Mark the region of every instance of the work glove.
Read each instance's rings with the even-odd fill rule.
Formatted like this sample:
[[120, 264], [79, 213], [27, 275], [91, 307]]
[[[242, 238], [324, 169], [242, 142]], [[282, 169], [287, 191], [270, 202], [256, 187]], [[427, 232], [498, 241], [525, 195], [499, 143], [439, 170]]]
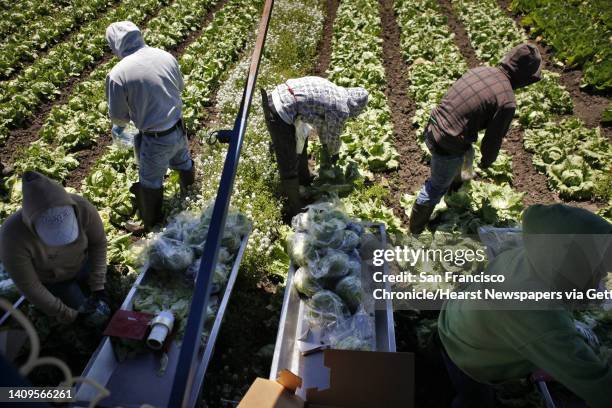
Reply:
[[595, 350], [599, 350], [600, 344], [599, 339], [590, 327], [584, 323], [580, 321], [574, 320], [575, 327], [578, 332], [588, 345]]
[[95, 299], [100, 300], [107, 304], [109, 303], [108, 298], [108, 297], [105, 290], [104, 289], [100, 289], [102, 290], [95, 291], [91, 293], [91, 297]]
[[98, 299], [91, 295], [85, 302], [84, 304], [79, 307], [78, 312], [77, 322], [82, 323], [89, 328], [101, 329], [108, 320], [110, 316], [110, 308], [105, 301]]

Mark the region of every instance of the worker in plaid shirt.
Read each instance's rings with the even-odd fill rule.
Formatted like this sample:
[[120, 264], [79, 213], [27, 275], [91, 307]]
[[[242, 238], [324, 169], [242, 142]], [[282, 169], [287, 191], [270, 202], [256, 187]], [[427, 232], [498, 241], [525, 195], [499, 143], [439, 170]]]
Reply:
[[447, 192], [455, 180], [459, 186], [461, 182], [461, 170], [465, 160], [471, 165], [474, 156], [473, 143], [477, 141], [479, 130], [486, 130], [480, 148], [482, 155], [480, 168], [487, 168], [496, 160], [502, 141], [510, 126], [516, 107], [514, 91], [541, 80], [541, 57], [537, 48], [529, 44], [521, 44], [508, 52], [498, 67], [481, 66], [470, 70], [454, 83], [437, 107], [432, 111], [429, 122], [424, 132], [425, 142], [432, 155], [431, 162], [431, 175], [422, 188], [418, 195], [410, 217], [410, 232], [419, 235], [424, 229], [436, 205]]
[[[348, 119], [358, 116], [367, 105], [368, 93], [363, 87], [347, 88], [338, 86], [323, 78], [317, 77], [305, 77], [288, 80], [274, 88], [270, 96], [262, 89], [262, 102], [266, 123], [272, 139], [273, 148], [275, 152], [281, 180], [281, 192], [287, 199], [286, 215], [289, 220], [303, 208], [303, 203], [299, 194], [299, 186], [310, 184], [311, 178], [308, 166], [307, 143], [301, 149], [301, 142], [296, 140], [296, 125], [301, 126], [300, 122], [311, 129], [313, 133], [317, 133], [323, 148], [322, 155], [322, 164], [336, 163], [341, 144], [341, 135]], [[302, 132], [300, 128], [297, 133], [298, 138]]]

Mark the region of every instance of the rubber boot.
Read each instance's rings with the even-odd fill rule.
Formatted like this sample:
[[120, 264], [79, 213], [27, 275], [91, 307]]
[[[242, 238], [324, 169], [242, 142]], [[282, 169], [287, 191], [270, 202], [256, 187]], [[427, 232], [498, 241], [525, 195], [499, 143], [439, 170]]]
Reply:
[[179, 171], [179, 178], [181, 193], [184, 197], [187, 193], [188, 187], [194, 184], [195, 180], [195, 163], [192, 159], [192, 165], [190, 170], [183, 171], [183, 170]]
[[145, 231], [150, 232], [153, 228], [155, 226], [161, 222], [163, 218], [162, 208], [163, 198], [163, 188], [155, 189], [146, 188], [141, 185], [140, 189], [138, 206]]
[[409, 229], [412, 234], [417, 235], [423, 232], [426, 226], [435, 207], [435, 206], [424, 205], [415, 203], [412, 209], [410, 218]]
[[304, 204], [300, 196], [299, 191], [299, 182], [298, 178], [293, 178], [291, 179], [281, 180], [281, 193], [287, 200], [284, 210], [284, 214], [285, 222], [290, 223], [293, 217], [303, 210]]

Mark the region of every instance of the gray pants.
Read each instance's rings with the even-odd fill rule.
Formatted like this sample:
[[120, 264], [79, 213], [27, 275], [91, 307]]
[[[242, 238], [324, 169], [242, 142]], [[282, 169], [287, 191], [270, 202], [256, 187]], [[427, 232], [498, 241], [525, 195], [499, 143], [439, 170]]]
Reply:
[[282, 180], [285, 180], [298, 178], [301, 185], [305, 185], [309, 183], [310, 179], [310, 174], [308, 166], [307, 141], [301, 154], [296, 154], [296, 147], [295, 126], [285, 123], [278, 114], [272, 102], [268, 97], [265, 91], [261, 88], [262, 98], [262, 106], [267, 127], [272, 139], [272, 146], [276, 156], [279, 173]]

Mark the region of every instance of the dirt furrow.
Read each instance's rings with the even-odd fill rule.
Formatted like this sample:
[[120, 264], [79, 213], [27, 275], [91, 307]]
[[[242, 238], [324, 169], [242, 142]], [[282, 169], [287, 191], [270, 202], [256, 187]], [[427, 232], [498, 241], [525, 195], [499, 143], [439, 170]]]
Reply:
[[[7, 77], [2, 78], [2, 81], [8, 81], [14, 79], [38, 59], [46, 57], [55, 47], [63, 42], [70, 40], [72, 36], [78, 35], [79, 31], [82, 26], [91, 22], [104, 14], [108, 14], [112, 10], [120, 5], [121, 0], [112, 0], [114, 3], [109, 6], [97, 11], [95, 16], [88, 18], [86, 18], [78, 22], [72, 27], [68, 29], [52, 41], [54, 42], [39, 52], [35, 60], [26, 61], [16, 69]], [[22, 61], [20, 60], [18, 64]]]
[[[85, 69], [79, 76], [71, 78], [68, 82], [61, 87], [60, 93], [56, 98], [41, 105], [35, 109], [35, 113], [27, 121], [25, 126], [11, 130], [5, 142], [0, 148], [0, 162], [6, 166], [12, 164], [15, 158], [17, 152], [21, 147], [26, 146], [39, 139], [39, 131], [44, 124], [51, 110], [56, 106], [65, 104], [73, 94], [74, 88], [80, 83], [87, 80], [92, 72], [99, 67], [111, 60], [113, 56], [109, 49], [103, 56], [91, 66]], [[155, 12], [148, 16], [140, 25], [142, 27], [147, 25], [149, 21], [158, 15], [158, 14], [165, 6], [161, 5]], [[101, 138], [98, 143], [104, 143]], [[96, 149], [94, 145], [90, 150]]]
[[383, 48], [383, 62], [387, 83], [385, 92], [390, 110], [393, 125], [395, 146], [400, 156], [398, 170], [389, 175], [389, 186], [392, 196], [387, 204], [391, 206], [396, 214], [402, 218], [403, 222], [407, 225], [408, 218], [400, 204], [401, 197], [406, 193], [412, 193], [420, 187], [429, 175], [429, 169], [426, 163], [421, 149], [417, 143], [416, 129], [412, 125], [411, 120], [415, 112], [415, 105], [408, 93], [408, 67], [402, 56], [400, 44], [400, 30], [395, 18], [393, 6], [393, 0], [379, 0], [382, 28]]
[[317, 49], [318, 58], [314, 70], [313, 75], [323, 77], [327, 77], [327, 69], [329, 68], [332, 51], [333, 27], [339, 5], [339, 0], [326, 0], [326, 14], [324, 23], [322, 36]]
[[[512, 167], [513, 177], [512, 184], [515, 189], [525, 193], [523, 201], [526, 206], [538, 203], [543, 204], [562, 201], [556, 192], [550, 190], [547, 183], [547, 177], [543, 174], [537, 171], [532, 160], [532, 154], [525, 150], [523, 144], [523, 131], [513, 126], [504, 139], [502, 145], [502, 149], [506, 150], [512, 158]], [[459, 39], [457, 43], [463, 55], [468, 57], [466, 59], [471, 67], [482, 65], [469, 41], [463, 24], [459, 21], [452, 7], [450, 0], [439, 0], [441, 6], [449, 21], [449, 26], [455, 34], [455, 38], [464, 38], [464, 40]], [[589, 202], [567, 202], [567, 203], [587, 208], [592, 210], [596, 208], [594, 204]]]
[[[574, 114], [579, 118], [585, 122], [586, 126], [591, 128], [601, 126], [600, 121], [603, 112], [612, 101], [611, 99], [601, 95], [592, 94], [583, 90], [580, 86], [580, 82], [582, 77], [582, 71], [579, 69], [565, 69], [553, 63], [554, 51], [542, 41], [531, 41], [537, 45], [543, 58], [545, 69], [554, 72], [559, 73], [561, 77], [561, 83], [568, 91], [572, 97], [574, 108]], [[509, 10], [510, 0], [498, 0], [499, 6], [506, 12], [508, 16], [514, 19], [518, 26], [521, 26], [521, 15], [515, 15]], [[602, 129], [602, 134], [612, 141], [612, 125]]]
[[452, 5], [450, 0], [439, 0], [440, 8], [442, 13], [447, 19], [447, 24], [450, 28], [451, 32], [455, 34], [454, 38], [454, 42], [468, 64], [469, 68], [474, 68], [480, 65], [483, 65], [476, 55], [475, 51], [471, 45], [467, 32], [465, 28], [456, 15], [453, 10]]
[[[66, 185], [72, 187], [76, 188], [80, 185], [82, 180], [88, 175], [90, 167], [94, 164], [99, 157], [103, 155], [106, 150], [106, 146], [110, 145], [112, 141], [110, 135], [106, 135], [98, 139], [97, 144], [88, 149], [77, 152], [77, 157], [79, 161], [79, 166], [66, 178]], [[193, 32], [188, 35], [183, 42], [168, 50], [175, 58], [179, 58], [186, 48], [198, 38], [203, 30], [213, 18], [214, 14], [222, 8], [226, 4], [228, 0], [221, 0], [214, 5], [206, 14], [201, 25], [202, 29]], [[196, 138], [192, 138], [190, 144], [192, 154], [196, 154], [199, 150], [199, 146], [196, 142]]]

